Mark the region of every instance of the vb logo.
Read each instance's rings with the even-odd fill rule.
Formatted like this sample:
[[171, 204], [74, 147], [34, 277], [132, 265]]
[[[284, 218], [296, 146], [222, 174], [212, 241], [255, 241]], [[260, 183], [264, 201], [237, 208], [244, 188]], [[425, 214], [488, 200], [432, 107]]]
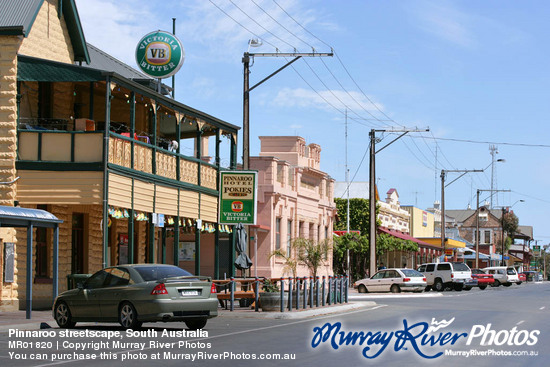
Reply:
[[231, 208], [233, 212], [241, 212], [243, 209], [243, 203], [240, 201], [235, 201], [231, 203]]
[[171, 55], [171, 51], [170, 47], [167, 43], [163, 42], [152, 42], [147, 47], [146, 54], [146, 58], [149, 63], [153, 65], [163, 65], [167, 64], [170, 60]]

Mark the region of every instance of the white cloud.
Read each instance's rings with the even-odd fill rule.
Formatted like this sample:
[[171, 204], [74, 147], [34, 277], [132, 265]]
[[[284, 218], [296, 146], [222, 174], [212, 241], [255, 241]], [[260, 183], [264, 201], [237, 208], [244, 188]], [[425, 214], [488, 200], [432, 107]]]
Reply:
[[85, 35], [86, 41], [130, 65], [135, 65], [134, 55], [136, 46], [140, 38], [158, 27], [158, 23], [155, 18], [155, 13], [142, 3], [137, 6], [133, 2], [126, 0], [115, 1], [105, 0], [76, 0], [79, 14]]
[[408, 6], [410, 12], [414, 15], [416, 26], [428, 33], [430, 33], [437, 37], [464, 47], [472, 46], [476, 41], [474, 35], [471, 31], [473, 20], [469, 15], [456, 9], [451, 4], [444, 2], [431, 2], [415, 3], [416, 7], [414, 9]]

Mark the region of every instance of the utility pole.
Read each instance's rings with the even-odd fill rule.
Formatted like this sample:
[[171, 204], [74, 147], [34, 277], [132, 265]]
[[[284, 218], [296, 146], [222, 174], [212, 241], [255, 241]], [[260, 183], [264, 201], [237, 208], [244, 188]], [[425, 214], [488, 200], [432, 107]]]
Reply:
[[[346, 225], [346, 233], [349, 234], [350, 230], [350, 184], [349, 179], [348, 156], [348, 130], [347, 111], [346, 107], [345, 114], [345, 171], [347, 190], [347, 207], [346, 220], [347, 218]], [[346, 274], [349, 280], [350, 272], [350, 260], [349, 245], [346, 251]]]
[[491, 186], [490, 205], [490, 209], [493, 209], [494, 181], [495, 159], [495, 155], [499, 153], [496, 145], [490, 145], [489, 149], [492, 157], [491, 170]]
[[[418, 132], [429, 131], [429, 128], [421, 129], [416, 128], [414, 129], [397, 129], [389, 128], [387, 129], [371, 129], [369, 135], [370, 139], [369, 170], [369, 246], [370, 250], [369, 275], [372, 276], [376, 271], [376, 204], [375, 185], [376, 181], [375, 160], [376, 153], [378, 153], [405, 135], [410, 132]], [[376, 150], [376, 132], [400, 132], [403, 133], [378, 150]]]
[[[249, 159], [250, 155], [249, 148], [249, 134], [250, 108], [249, 93], [254, 89], [284, 69], [302, 57], [320, 57], [333, 56], [333, 53], [263, 53], [254, 53], [244, 52], [242, 60], [244, 67], [243, 105], [243, 170], [249, 170]], [[250, 60], [255, 58], [253, 57], [295, 57], [293, 59], [251, 87], [249, 85]], [[256, 45], [258, 41], [254, 44], [251, 39], [248, 45]]]
[[[445, 236], [445, 224], [446, 226], [445, 219], [445, 188], [453, 183], [462, 177], [466, 174], [470, 172], [483, 172], [483, 170], [479, 170], [473, 169], [475, 170], [441, 170], [441, 176], [440, 174], [441, 180], [441, 244], [443, 255], [445, 256], [446, 237]], [[445, 181], [446, 173], [452, 173], [450, 172], [461, 173], [461, 175], [446, 185], [445, 186]]]
[[479, 242], [480, 238], [479, 231], [480, 231], [479, 224], [479, 209], [480, 211], [479, 199], [480, 193], [485, 191], [489, 191], [492, 193], [493, 191], [502, 192], [511, 192], [511, 190], [497, 190], [489, 189], [491, 190], [485, 189], [477, 189], [477, 193], [476, 218], [476, 231], [475, 235], [476, 253], [476, 268], [479, 268]]

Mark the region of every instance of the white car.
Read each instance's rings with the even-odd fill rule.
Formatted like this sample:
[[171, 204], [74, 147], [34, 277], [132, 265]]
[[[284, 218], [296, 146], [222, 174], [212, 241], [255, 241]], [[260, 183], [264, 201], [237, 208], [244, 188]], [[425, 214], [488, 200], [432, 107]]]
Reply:
[[355, 282], [354, 287], [357, 288], [359, 293], [376, 292], [386, 292], [399, 293], [402, 291], [422, 292], [426, 287], [426, 279], [423, 274], [413, 269], [395, 268], [391, 268], [378, 271], [370, 278], [363, 279]]
[[463, 289], [468, 290], [478, 285], [477, 280], [472, 278], [471, 269], [466, 264], [458, 262], [442, 262], [440, 263], [429, 263], [420, 265], [417, 270], [426, 276], [428, 286], [427, 291], [433, 288], [435, 291], [440, 292], [446, 289], [453, 289], [460, 292]]
[[519, 277], [515, 268], [510, 266], [509, 267], [503, 266], [498, 266], [494, 267], [488, 267], [481, 270], [485, 271], [488, 274], [492, 274], [494, 278], [495, 282], [494, 281], [493, 287], [497, 287], [501, 285], [501, 284], [505, 286], [510, 286], [514, 283], [519, 283]]

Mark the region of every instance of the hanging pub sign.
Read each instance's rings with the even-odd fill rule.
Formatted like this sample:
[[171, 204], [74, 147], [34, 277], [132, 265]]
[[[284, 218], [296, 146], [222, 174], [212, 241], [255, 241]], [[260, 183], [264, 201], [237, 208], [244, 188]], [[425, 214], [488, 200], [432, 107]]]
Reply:
[[184, 61], [184, 50], [182, 44], [173, 34], [163, 31], [157, 30], [146, 35], [140, 40], [136, 49], [136, 62], [142, 72], [154, 78], [160, 79], [169, 77], [175, 74], [181, 67]]
[[223, 171], [220, 173], [219, 224], [236, 224], [240, 223], [247, 224], [256, 224], [257, 204], [256, 206], [257, 186], [257, 172], [251, 171]]

